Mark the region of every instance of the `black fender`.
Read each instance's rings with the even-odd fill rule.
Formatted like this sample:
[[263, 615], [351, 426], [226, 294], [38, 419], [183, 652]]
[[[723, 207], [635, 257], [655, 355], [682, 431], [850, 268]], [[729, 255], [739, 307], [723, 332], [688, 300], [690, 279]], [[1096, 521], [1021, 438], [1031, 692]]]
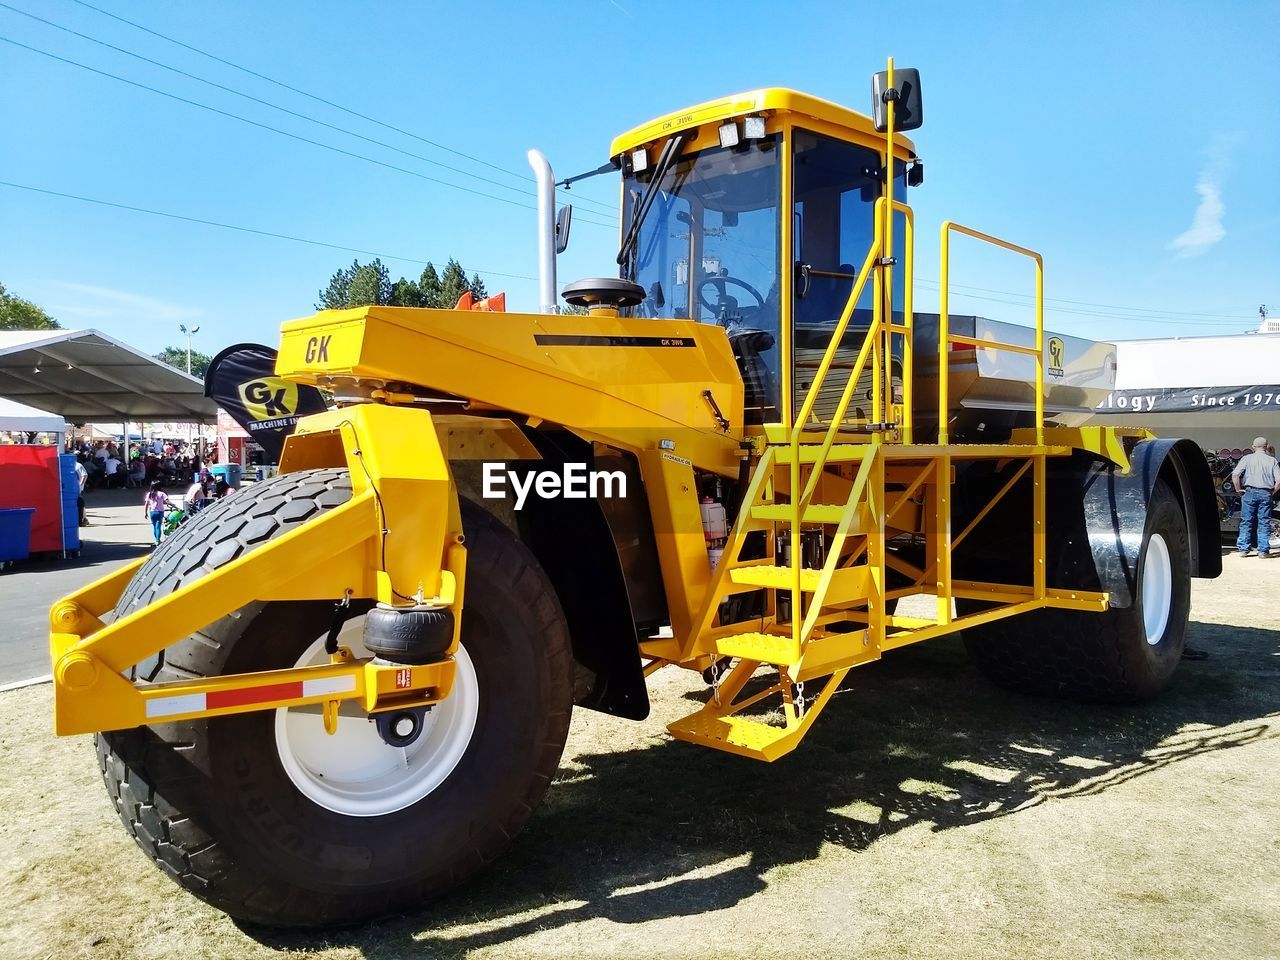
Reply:
[[[1196, 444], [1187, 440], [1139, 440], [1129, 453], [1130, 469], [1125, 471], [1111, 461], [1081, 450], [1069, 457], [1049, 458], [1046, 467], [1046, 583], [1051, 587], [1108, 593], [1112, 607], [1131, 606], [1136, 588], [1138, 556], [1144, 537], [1148, 505], [1157, 480], [1163, 479], [1179, 499], [1187, 520], [1191, 576], [1205, 578], [1218, 577], [1222, 568], [1216, 495], [1208, 464]], [[1025, 584], [1031, 583], [1031, 477], [1029, 472], [981, 522], [953, 556], [953, 575], [959, 579]], [[1017, 464], [1011, 461], [998, 467], [988, 461], [957, 465], [957, 482], [953, 494], [953, 530], [961, 529], [981, 510]]]
[[1099, 587], [1109, 594], [1112, 607], [1130, 607], [1136, 588], [1138, 555], [1143, 539], [1148, 504], [1157, 480], [1163, 479], [1179, 499], [1187, 521], [1191, 573], [1193, 577], [1214, 578], [1222, 572], [1218, 513], [1213, 480], [1203, 453], [1194, 442], [1183, 439], [1151, 439], [1138, 442], [1129, 454], [1131, 469], [1123, 474], [1113, 463], [1093, 461], [1082, 480], [1082, 500], [1091, 556]]
[[519, 535], [539, 561], [556, 590], [568, 624], [578, 674], [575, 690], [576, 705], [635, 720], [647, 718], [650, 707], [638, 643], [666, 620], [666, 603], [647, 503], [635, 458], [598, 453], [591, 444], [569, 433], [527, 429], [526, 434], [543, 458], [529, 466], [512, 464], [512, 469], [557, 470], [566, 462], [586, 463], [588, 469], [621, 469], [628, 474], [627, 498], [617, 498], [604, 505], [599, 499], [542, 498], [531, 494], [514, 517]]

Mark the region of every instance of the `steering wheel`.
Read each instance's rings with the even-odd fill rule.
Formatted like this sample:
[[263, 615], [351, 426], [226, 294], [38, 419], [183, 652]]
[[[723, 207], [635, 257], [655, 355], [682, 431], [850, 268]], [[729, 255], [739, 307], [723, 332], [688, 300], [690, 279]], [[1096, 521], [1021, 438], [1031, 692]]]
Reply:
[[[750, 284], [743, 280], [727, 275], [707, 276], [698, 284], [698, 299], [701, 305], [713, 314], [717, 313], [719, 306], [725, 302], [727, 298], [725, 288], [725, 284], [731, 284], [742, 288], [754, 297], [757, 303], [756, 309], [763, 310], [765, 306], [764, 297]], [[715, 285], [719, 303], [715, 304], [708, 302], [704, 295], [703, 290], [707, 285]]]

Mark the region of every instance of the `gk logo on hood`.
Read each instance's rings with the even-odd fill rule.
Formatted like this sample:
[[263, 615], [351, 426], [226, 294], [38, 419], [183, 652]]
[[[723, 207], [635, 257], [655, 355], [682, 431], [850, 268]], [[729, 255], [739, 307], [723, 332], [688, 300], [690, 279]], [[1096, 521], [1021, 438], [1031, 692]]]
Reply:
[[237, 389], [241, 400], [249, 416], [256, 421], [267, 420], [293, 416], [298, 404], [298, 389], [297, 384], [275, 377], [262, 377], [238, 385]]

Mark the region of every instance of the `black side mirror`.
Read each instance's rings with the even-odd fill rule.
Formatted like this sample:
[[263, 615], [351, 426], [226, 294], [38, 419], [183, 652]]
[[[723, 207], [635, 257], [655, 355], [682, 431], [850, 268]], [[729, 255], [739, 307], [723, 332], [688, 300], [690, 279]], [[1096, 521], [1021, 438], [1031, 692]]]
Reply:
[[558, 212], [555, 225], [555, 252], [559, 254], [564, 253], [568, 246], [572, 217], [572, 205], [564, 205]]
[[894, 131], [909, 131], [921, 127], [923, 122], [922, 101], [919, 72], [916, 68], [894, 68], [894, 88], [889, 88], [887, 70], [873, 74], [873, 121], [876, 132], [885, 132], [888, 128], [888, 118], [887, 103], [892, 100], [895, 106]]

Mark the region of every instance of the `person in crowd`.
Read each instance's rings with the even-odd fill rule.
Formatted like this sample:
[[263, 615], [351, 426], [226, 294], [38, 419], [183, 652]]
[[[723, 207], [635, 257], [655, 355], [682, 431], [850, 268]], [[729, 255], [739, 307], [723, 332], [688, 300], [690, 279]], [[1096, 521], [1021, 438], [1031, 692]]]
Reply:
[[97, 457], [95, 453], [85, 454], [84, 464], [89, 474], [89, 481], [87, 485], [88, 489], [100, 489], [104, 484], [104, 460]]
[[144, 499], [144, 513], [152, 523], [154, 542], [153, 546], [159, 544], [166, 510], [173, 506], [163, 491], [161, 485], [158, 481], [151, 484]]
[[131, 486], [141, 486], [146, 476], [146, 469], [145, 465], [140, 457], [135, 457], [130, 464], [128, 480]]
[[121, 471], [121, 462], [113, 455], [109, 454], [107, 458], [103, 461], [104, 473], [104, 486], [109, 489], [120, 485], [123, 478]]
[[204, 486], [201, 479], [197, 476], [189, 486], [183, 498], [183, 508], [188, 516], [195, 515], [204, 505], [206, 500]]
[[235, 488], [230, 485], [224, 476], [217, 476], [214, 481], [214, 497], [217, 499], [222, 499], [236, 492]]
[[1241, 496], [1240, 521], [1237, 550], [1241, 557], [1249, 557], [1255, 546], [1258, 557], [1270, 557], [1272, 497], [1280, 490], [1280, 464], [1268, 452], [1267, 438], [1257, 436], [1253, 443], [1253, 451], [1240, 459], [1232, 474], [1235, 490]]
[[75, 468], [78, 484], [78, 494], [77, 498], [78, 512], [78, 525], [82, 527], [88, 525], [85, 506], [84, 493], [88, 480], [88, 472], [83, 463], [87, 456], [82, 453], [76, 456]]

